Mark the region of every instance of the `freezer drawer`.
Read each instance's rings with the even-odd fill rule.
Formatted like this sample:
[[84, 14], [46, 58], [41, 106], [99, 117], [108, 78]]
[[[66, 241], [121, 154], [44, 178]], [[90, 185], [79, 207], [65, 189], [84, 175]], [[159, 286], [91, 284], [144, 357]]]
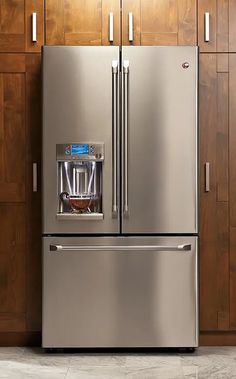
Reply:
[[43, 243], [43, 347], [196, 347], [198, 343], [198, 302], [197, 279], [197, 237], [137, 237], [44, 237]]

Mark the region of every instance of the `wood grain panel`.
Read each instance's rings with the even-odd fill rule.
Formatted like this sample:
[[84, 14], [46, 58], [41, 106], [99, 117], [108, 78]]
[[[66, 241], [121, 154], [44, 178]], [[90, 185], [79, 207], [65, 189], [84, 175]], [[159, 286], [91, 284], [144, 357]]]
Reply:
[[236, 333], [232, 331], [213, 331], [209, 332], [200, 332], [200, 336], [199, 340], [200, 342], [200, 346], [235, 346], [236, 344]]
[[[198, 43], [201, 52], [216, 52], [216, 35], [217, 27], [216, 23], [217, 15], [217, 0], [198, 0]], [[204, 16], [205, 12], [209, 12], [210, 16], [210, 40], [209, 42], [205, 42], [205, 29]]]
[[230, 174], [230, 227], [236, 227], [236, 153], [235, 155], [236, 149], [235, 150], [236, 142], [236, 54], [230, 54], [229, 59], [229, 72], [230, 70], [229, 79], [229, 150], [230, 168], [229, 166]]
[[229, 330], [229, 265], [229, 215], [228, 202], [217, 202], [216, 209], [216, 218], [217, 222], [216, 229], [217, 237], [216, 241], [217, 265], [217, 271], [214, 275], [216, 276], [217, 280], [217, 330]]
[[[120, 19], [120, 1], [118, 0], [102, 0], [102, 45], [120, 45], [121, 41]], [[113, 11], [114, 22], [114, 26], [113, 35], [114, 39], [113, 42], [109, 42], [109, 13]]]
[[196, 45], [197, 43], [197, 7], [196, 0], [178, 0], [178, 45]]
[[197, 37], [196, 27], [197, 21], [196, 17], [197, 9], [196, 0], [142, 0], [138, 1], [130, 0], [123, 0], [122, 25], [123, 44], [127, 45], [130, 44], [128, 40], [128, 13], [133, 11], [134, 19], [134, 42], [132, 44], [152, 45], [196, 45]]
[[178, 1], [174, 0], [141, 0], [141, 33], [178, 33]]
[[[40, 55], [32, 54], [26, 56], [26, 122], [27, 144], [27, 212], [27, 288], [27, 305], [26, 314], [27, 330], [32, 331], [36, 331], [41, 330], [41, 311], [42, 285], [41, 278], [42, 274], [41, 269], [41, 179], [41, 168], [40, 164], [41, 160], [41, 76], [41, 59]], [[32, 173], [32, 169], [33, 163], [37, 163], [38, 169], [38, 188], [37, 192], [33, 192], [32, 187], [33, 180]]]
[[[229, 186], [228, 179], [228, 169], [229, 165], [228, 158], [228, 154], [229, 146], [228, 141], [229, 135], [228, 131], [229, 125], [228, 109], [229, 105], [229, 83], [228, 85], [229, 77], [228, 72], [225, 70], [228, 70], [228, 56], [225, 54], [220, 54], [220, 59], [218, 54], [217, 57], [217, 71], [218, 71], [217, 78], [217, 144], [216, 148], [217, 160], [217, 201], [228, 201], [228, 190]], [[222, 71], [220, 72], [218, 70]]]
[[225, 52], [229, 51], [229, 0], [219, 0], [221, 1], [217, 1], [217, 16], [216, 23], [217, 21], [216, 37], [217, 51], [220, 52]]
[[229, 0], [229, 51], [232, 52], [236, 52], [236, 0]]
[[[228, 110], [229, 103], [228, 90], [228, 72], [217, 72], [217, 70], [225, 71], [227, 68], [227, 58], [223, 57], [218, 60], [217, 54], [202, 54], [200, 57], [200, 99], [199, 103], [200, 117], [200, 214], [200, 293], [200, 326], [201, 330], [228, 330], [229, 326], [229, 237], [228, 168], [228, 143], [229, 133]], [[210, 162], [210, 192], [205, 192], [205, 162]]]
[[[217, 86], [216, 59], [215, 55], [200, 55], [200, 61], [199, 84], [199, 102], [200, 144], [201, 148], [200, 159], [200, 212], [201, 216], [200, 227], [200, 330], [217, 329], [218, 322], [217, 317], [217, 279], [216, 274], [217, 270], [216, 241], [216, 231], [217, 227], [216, 216], [216, 157], [215, 153], [216, 149], [216, 135], [215, 131], [216, 119], [216, 109], [217, 105], [216, 100]], [[205, 162], [210, 162], [210, 192], [205, 193]]]
[[[25, 51], [30, 52], [40, 52], [41, 48], [41, 47], [44, 43], [44, 1], [40, 0], [25, 0], [25, 42], [26, 48], [25, 46]], [[36, 11], [37, 19], [37, 42], [32, 42], [32, 13]]]
[[[40, 0], [1, 0], [0, 5], [0, 52], [19, 52], [40, 51], [41, 46], [44, 42], [44, 34], [43, 30], [44, 26], [44, 2]], [[37, 12], [37, 42], [32, 43], [32, 13]]]
[[141, 36], [141, 45], [153, 46], [158, 45], [158, 46], [177, 45], [178, 43], [178, 37], [177, 33], [142, 33]]
[[65, 33], [65, 39], [64, 41], [65, 45], [83, 45], [85, 46], [90, 45], [94, 45], [96, 46], [101, 45], [101, 33], [84, 33], [80, 32], [82, 33]]
[[18, 332], [22, 330], [22, 324], [20, 314], [25, 314], [26, 299], [26, 295], [25, 291], [26, 285], [25, 254], [26, 242], [25, 215], [25, 206], [21, 204], [6, 204], [0, 203], [1, 226], [0, 231], [0, 272], [1, 270], [0, 278], [1, 282], [0, 289], [0, 321], [7, 313], [11, 314], [9, 321], [13, 319], [15, 314], [15, 325], [19, 326]]
[[[125, 45], [140, 45], [141, 40], [140, 37], [140, 33], [141, 11], [141, 0], [122, 0], [122, 44]], [[133, 32], [134, 38], [132, 42], [129, 42], [128, 35], [129, 26], [128, 25], [128, 16], [129, 12], [132, 12], [133, 16]]]
[[230, 73], [229, 82], [229, 97], [230, 101], [229, 106], [229, 160], [230, 164], [229, 168], [230, 176], [230, 241], [230, 327], [234, 329], [236, 328], [236, 262], [236, 152], [235, 148], [236, 144], [236, 54], [230, 54], [229, 59], [229, 69]]
[[24, 34], [24, 0], [1, 0], [0, 7], [1, 13], [0, 11], [1, 18], [0, 23], [0, 27], [1, 33], [7, 34], [11, 34], [15, 35], [20, 34]]
[[39, 332], [0, 332], [0, 345], [1, 347], [12, 346], [36, 346], [41, 347], [41, 333]]
[[[236, 0], [198, 0], [198, 41], [200, 48], [201, 52], [236, 52]], [[204, 13], [209, 11], [210, 15], [210, 41], [205, 43], [204, 38]]]
[[0, 202], [16, 202], [25, 201], [25, 117], [25, 89], [24, 74], [20, 73], [5, 73], [0, 75], [0, 98], [1, 100], [0, 109], [1, 116], [0, 123]]
[[0, 72], [3, 73], [24, 73], [26, 68], [25, 63], [25, 55], [23, 54], [18, 54], [13, 56], [12, 54], [5, 54], [0, 56]]
[[231, 329], [236, 329], [236, 304], [235, 300], [236, 296], [236, 227], [231, 227], [230, 230], [230, 325]]
[[64, 40], [64, 0], [47, 0], [46, 3], [46, 31], [45, 29], [46, 37], [46, 44], [49, 45], [64, 45], [65, 41]]
[[101, 45], [102, 41], [102, 11], [101, 0], [92, 0], [88, 1], [80, 0], [57, 0], [55, 1], [49, 0], [46, 5], [46, 45]]

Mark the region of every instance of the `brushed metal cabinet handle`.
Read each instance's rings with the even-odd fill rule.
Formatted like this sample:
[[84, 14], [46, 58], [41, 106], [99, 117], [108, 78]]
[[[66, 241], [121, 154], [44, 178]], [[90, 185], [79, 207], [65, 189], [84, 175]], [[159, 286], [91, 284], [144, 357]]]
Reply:
[[205, 164], [205, 192], [209, 192], [210, 190], [210, 164], [211, 163], [207, 162]]
[[191, 244], [186, 244], [173, 246], [157, 245], [143, 245], [123, 246], [111, 245], [109, 246], [105, 245], [95, 246], [97, 245], [92, 246], [84, 245], [85, 246], [79, 245], [56, 245], [52, 244], [51, 246], [50, 244], [50, 251], [58, 251], [56, 252], [65, 251], [191, 251]]
[[112, 206], [112, 213], [113, 217], [117, 217], [118, 212], [117, 195], [117, 144], [118, 122], [118, 62], [119, 61], [116, 60], [112, 61], [112, 127], [113, 131], [112, 136], [112, 158], [113, 166], [112, 173], [113, 183]]
[[34, 12], [32, 14], [32, 42], [37, 42], [37, 14], [38, 13]]
[[209, 12], [205, 12], [204, 17], [204, 40], [205, 42], [209, 42], [210, 40], [210, 14]]
[[33, 179], [33, 192], [37, 192], [38, 191], [38, 187], [37, 172], [37, 163], [33, 163], [33, 177], [32, 175]]
[[130, 12], [128, 14], [128, 36], [129, 42], [133, 42], [133, 14], [134, 13]]
[[113, 12], [110, 12], [109, 15], [109, 42], [113, 42], [114, 38], [114, 17]]
[[124, 124], [123, 133], [123, 147], [124, 145], [123, 154], [123, 159], [124, 163], [123, 167], [124, 175], [124, 207], [123, 211], [127, 218], [128, 216], [128, 164], [128, 111], [129, 113], [128, 104], [128, 99], [129, 83], [128, 85], [129, 79], [129, 62], [128, 60], [124, 60], [123, 64], [124, 86], [124, 106], [123, 110], [124, 114], [123, 113], [124, 118], [123, 120]]

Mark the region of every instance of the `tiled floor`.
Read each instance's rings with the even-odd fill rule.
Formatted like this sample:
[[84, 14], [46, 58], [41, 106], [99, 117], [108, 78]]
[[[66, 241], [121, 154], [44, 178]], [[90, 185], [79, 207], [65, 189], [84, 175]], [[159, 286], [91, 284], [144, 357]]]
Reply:
[[110, 378], [147, 379], [151, 378], [164, 379], [227, 379], [236, 378], [236, 347], [227, 347], [223, 348], [200, 348], [193, 354], [162, 353], [136, 354], [86, 354], [82, 353], [58, 354], [45, 354], [40, 349], [18, 348], [0, 348], [0, 379], [79, 379], [105, 379]]

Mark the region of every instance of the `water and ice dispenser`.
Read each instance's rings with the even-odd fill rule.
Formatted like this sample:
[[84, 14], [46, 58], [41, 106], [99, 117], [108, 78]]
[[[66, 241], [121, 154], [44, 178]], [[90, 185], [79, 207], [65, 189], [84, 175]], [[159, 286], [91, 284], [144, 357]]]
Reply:
[[66, 219], [76, 218], [87, 219], [103, 219], [102, 206], [102, 171], [104, 159], [104, 144], [92, 143], [81, 143], [79, 144], [63, 144], [57, 145], [57, 158], [58, 180], [58, 211], [57, 216]]

